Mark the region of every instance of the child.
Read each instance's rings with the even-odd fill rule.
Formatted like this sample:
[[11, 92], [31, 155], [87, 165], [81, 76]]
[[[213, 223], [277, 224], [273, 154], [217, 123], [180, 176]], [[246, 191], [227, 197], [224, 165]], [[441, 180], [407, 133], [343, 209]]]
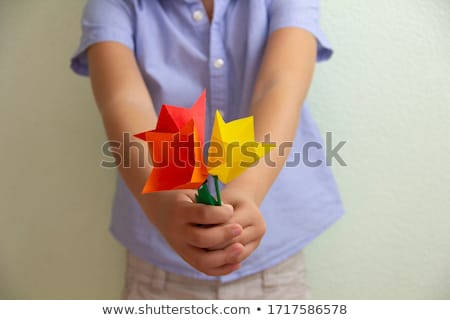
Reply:
[[[223, 206], [210, 206], [194, 203], [195, 190], [179, 190], [140, 194], [151, 169], [150, 164], [139, 166], [138, 148], [125, 149], [123, 143], [118, 151], [121, 156], [116, 159], [120, 174], [118, 179], [110, 231], [128, 250], [126, 286], [123, 297], [129, 299], [299, 299], [311, 297], [304, 279], [303, 247], [339, 218], [343, 210], [332, 174], [325, 165], [322, 149], [309, 154], [308, 163], [294, 163], [306, 142], [320, 142], [319, 132], [304, 102], [312, 78], [315, 61], [327, 60], [333, 52], [319, 26], [319, 0], [90, 0], [85, 8], [82, 22], [83, 30], [80, 47], [72, 58], [71, 68], [79, 74], [90, 76], [94, 94], [109, 140], [122, 141], [124, 131], [133, 134], [154, 129], [161, 104], [191, 107], [205, 87], [207, 92], [206, 137], [211, 130], [215, 110], [220, 109], [226, 121], [253, 114], [255, 121], [255, 138], [261, 142], [267, 133], [277, 147], [267, 156], [222, 189]], [[127, 157], [131, 166], [124, 166], [123, 158]], [[293, 141], [292, 149], [286, 142]]]

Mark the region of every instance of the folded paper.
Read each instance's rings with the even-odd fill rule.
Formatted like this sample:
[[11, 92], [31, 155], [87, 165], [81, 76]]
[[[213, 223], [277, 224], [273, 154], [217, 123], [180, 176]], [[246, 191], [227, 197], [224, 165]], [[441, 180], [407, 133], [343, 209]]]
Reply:
[[205, 124], [206, 94], [204, 90], [199, 98], [190, 109], [175, 106], [163, 105], [157, 122], [156, 129], [137, 134], [134, 136], [147, 142], [153, 166], [151, 173], [142, 191], [142, 193], [176, 189], [197, 189], [204, 183], [208, 175], [206, 166], [203, 157], [204, 132]]
[[[253, 116], [242, 118], [226, 123], [217, 110], [208, 151], [208, 166], [204, 163], [203, 154], [206, 107], [206, 93], [204, 90], [191, 109], [166, 105], [162, 105], [155, 130], [138, 133], [134, 136], [147, 142], [153, 166], [151, 173], [142, 191], [144, 193], [177, 189], [197, 189], [196, 202], [212, 205], [221, 205], [220, 194], [218, 180], [226, 184], [236, 178], [248, 168], [252, 166], [262, 157], [272, 149], [272, 145], [255, 141]], [[216, 200], [210, 193], [206, 182], [209, 173], [214, 178], [216, 193]]]
[[214, 176], [217, 176], [222, 183], [228, 183], [237, 177], [247, 169], [252, 166], [262, 157], [274, 147], [270, 144], [256, 142], [254, 135], [254, 121], [252, 116], [241, 118], [227, 123], [226, 124], [221, 115], [217, 110], [211, 138], [210, 145], [208, 152], [208, 173]]

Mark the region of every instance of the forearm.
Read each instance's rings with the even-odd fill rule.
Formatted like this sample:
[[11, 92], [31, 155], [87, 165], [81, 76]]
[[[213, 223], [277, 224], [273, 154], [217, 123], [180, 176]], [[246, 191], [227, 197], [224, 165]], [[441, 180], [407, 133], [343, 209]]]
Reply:
[[[254, 166], [248, 169], [240, 176], [229, 184], [226, 188], [236, 188], [250, 196], [259, 206], [284, 165], [291, 148], [284, 142], [292, 142], [297, 131], [301, 109], [309, 88], [314, 70], [316, 50], [316, 43], [314, 37], [304, 30], [290, 28], [277, 31], [272, 35], [269, 41], [255, 87], [250, 111], [255, 121], [255, 137], [257, 141], [263, 141], [266, 135], [270, 136], [270, 141], [276, 145], [274, 149]], [[283, 45], [289, 42], [289, 46]]]
[[151, 117], [148, 111], [140, 106], [132, 105], [125, 102], [117, 102], [121, 105], [116, 106], [109, 106], [107, 112], [102, 112], [102, 117], [106, 133], [109, 141], [116, 141], [120, 143], [114, 144], [114, 153], [117, 154], [116, 163], [118, 170], [120, 174], [132, 193], [137, 198], [141, 198], [141, 191], [151, 171], [151, 165], [148, 155], [148, 147], [147, 143], [132, 136], [135, 134], [152, 128], [150, 121]]
[[[102, 118], [107, 136], [110, 141], [118, 141], [117, 147], [113, 151], [117, 155], [116, 162], [119, 172], [133, 194], [139, 201], [142, 197], [141, 191], [150, 172], [151, 168], [148, 158], [148, 148], [146, 143], [133, 137], [133, 134], [148, 130], [154, 127], [156, 123], [156, 116], [150, 96], [141, 77], [132, 52], [127, 48], [116, 43], [101, 43], [90, 48], [88, 53], [91, 83], [96, 102]], [[125, 144], [124, 134], [129, 134], [130, 143]]]

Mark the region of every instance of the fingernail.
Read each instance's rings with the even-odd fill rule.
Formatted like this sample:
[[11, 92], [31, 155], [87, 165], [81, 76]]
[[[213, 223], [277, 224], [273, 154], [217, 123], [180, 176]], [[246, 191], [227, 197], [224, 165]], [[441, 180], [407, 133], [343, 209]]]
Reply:
[[231, 231], [233, 236], [234, 237], [239, 236], [242, 232], [242, 228], [240, 226], [236, 225], [234, 226], [233, 226]]
[[241, 248], [235, 248], [231, 251], [233, 252], [231, 253], [233, 258], [238, 258], [240, 255], [242, 251]]

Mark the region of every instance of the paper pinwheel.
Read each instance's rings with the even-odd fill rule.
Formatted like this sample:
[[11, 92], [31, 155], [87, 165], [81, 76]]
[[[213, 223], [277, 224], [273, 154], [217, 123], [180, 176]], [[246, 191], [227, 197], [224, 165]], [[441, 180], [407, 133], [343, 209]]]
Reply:
[[[208, 168], [204, 162], [202, 154], [204, 142], [204, 130], [206, 95], [204, 90], [200, 97], [191, 109], [164, 105], [162, 107], [155, 130], [140, 133], [135, 136], [148, 142], [150, 153], [154, 167], [142, 192], [145, 193], [157, 191], [177, 189], [197, 189], [196, 202], [214, 205], [221, 205], [220, 194], [218, 180], [226, 184], [233, 180], [249, 167], [253, 165], [262, 157], [272, 149], [273, 145], [255, 142], [253, 117], [246, 117], [225, 123], [220, 113], [217, 110], [208, 153]], [[206, 181], [209, 173], [214, 177], [217, 201], [210, 193]]]

